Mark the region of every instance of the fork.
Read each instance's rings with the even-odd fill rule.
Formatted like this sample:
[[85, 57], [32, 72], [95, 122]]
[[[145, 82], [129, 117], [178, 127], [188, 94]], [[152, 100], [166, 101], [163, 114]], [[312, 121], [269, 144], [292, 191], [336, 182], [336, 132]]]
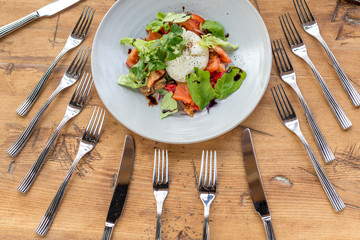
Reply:
[[72, 175], [78, 163], [82, 157], [93, 149], [97, 143], [98, 143], [106, 111], [96, 106], [91, 117], [83, 135], [81, 140], [78, 152], [65, 178], [57, 192], [49, 207], [36, 229], [35, 232], [43, 236], [46, 234], [52, 223], [54, 219], [67, 186]]
[[280, 22], [283, 32], [288, 43], [293, 53], [304, 60], [310, 67], [318, 81], [327, 100], [335, 116], [339, 122], [342, 128], [345, 130], [351, 127], [352, 125], [351, 121], [348, 118], [333, 96], [328, 87], [312, 62], [308, 56], [306, 47], [295, 26], [289, 14], [285, 14], [285, 18], [284, 16], [279, 17]]
[[333, 161], [335, 158], [333, 153], [328, 145], [313, 116], [297, 84], [296, 79], [296, 75], [292, 65], [284, 48], [283, 44], [281, 40], [277, 39], [275, 43], [273, 40], [272, 51], [276, 68], [282, 80], [288, 84], [294, 90], [297, 95], [304, 110], [310, 126], [318, 147], [326, 163]]
[[95, 11], [95, 10], [89, 7], [85, 6], [85, 7], [75, 26], [73, 30], [69, 36], [64, 47], [57, 57], [44, 74], [39, 81], [32, 91], [24, 101], [18, 108], [16, 111], [20, 116], [25, 116], [32, 107], [49, 77], [60, 60], [68, 51], [76, 47], [81, 44], [87, 33], [92, 21]]
[[25, 193], [29, 190], [36, 178], [41, 169], [42, 166], [52, 146], [61, 130], [68, 121], [78, 115], [83, 109], [91, 89], [93, 81], [91, 75], [83, 73], [82, 79], [81, 80], [73, 94], [71, 99], [66, 109], [65, 115], [53, 134], [42, 151], [33, 165], [26, 175], [23, 180], [17, 188], [20, 192]]
[[345, 90], [352, 102], [356, 107], [360, 106], [360, 95], [353, 86], [345, 72], [340, 65], [332, 52], [322, 37], [320, 33], [319, 27], [316, 20], [313, 15], [305, 0], [297, 0], [293, 0], [293, 2], [297, 15], [302, 26], [305, 31], [310, 35], [317, 39], [321, 43], [329, 57], [336, 72]]
[[[158, 150], [158, 155], [155, 149], [154, 157], [153, 180], [153, 189], [157, 205], [157, 218], [156, 231], [156, 235], [155, 240], [161, 240], [162, 238], [161, 223], [161, 219], [163, 204], [167, 196], [169, 189], [169, 176], [168, 155], [168, 151], [161, 150], [163, 151]], [[166, 164], [166, 170], [164, 169]], [[164, 176], [164, 171], [165, 173], [165, 179]]]
[[87, 62], [88, 58], [90, 54], [90, 48], [81, 48], [77, 54], [67, 70], [63, 76], [58, 86], [34, 117], [29, 124], [18, 138], [6, 152], [12, 157], [17, 156], [24, 146], [30, 137], [42, 116], [50, 104], [57, 95], [63, 90], [73, 85], [79, 78]]
[[[215, 197], [216, 193], [217, 179], [217, 160], [216, 151], [214, 151], [214, 160], [213, 159], [213, 153], [211, 150], [209, 158], [209, 151], [204, 151], [203, 149], [201, 163], [200, 174], [198, 182], [198, 189], [201, 200], [204, 206], [204, 215], [203, 236], [203, 240], [210, 240], [209, 223], [209, 218], [210, 206]], [[205, 166], [204, 164], [204, 158], [205, 159]], [[209, 173], [209, 179], [207, 178]], [[209, 172], [208, 169], [208, 164], [209, 166]], [[206, 167], [204, 171], [204, 166]]]
[[271, 92], [279, 115], [281, 120], [286, 127], [291, 131], [296, 134], [303, 144], [312, 162], [314, 168], [318, 177], [327, 196], [336, 212], [340, 211], [345, 208], [345, 205], [330, 182], [322, 168], [311, 149], [302, 133], [300, 129], [300, 125], [295, 112], [291, 105], [289, 100], [281, 84], [281, 91], [279, 86], [271, 88]]

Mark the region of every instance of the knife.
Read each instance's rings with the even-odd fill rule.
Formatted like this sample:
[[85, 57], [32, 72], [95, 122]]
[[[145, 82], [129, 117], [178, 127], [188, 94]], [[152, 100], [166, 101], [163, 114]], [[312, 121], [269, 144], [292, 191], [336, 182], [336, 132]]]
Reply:
[[133, 139], [130, 135], [126, 135], [125, 140], [122, 157], [120, 165], [118, 172], [114, 191], [113, 195], [108, 212], [103, 235], [102, 240], [107, 240], [111, 239], [112, 230], [117, 220], [121, 215], [123, 210], [128, 189], [129, 183], [130, 183], [134, 157], [134, 143]]
[[0, 28], [0, 38], [1, 38], [13, 31], [25, 25], [38, 18], [45, 16], [50, 16], [61, 11], [78, 2], [82, 0], [57, 0], [47, 5], [28, 15], [22, 18], [4, 26]]
[[268, 240], [274, 240], [276, 239], [274, 231], [272, 226], [270, 213], [260, 174], [258, 168], [257, 162], [253, 145], [250, 129], [246, 128], [243, 133], [242, 138], [242, 147], [244, 162], [245, 169], [249, 186], [250, 193], [253, 203], [255, 210], [260, 216], [264, 224]]

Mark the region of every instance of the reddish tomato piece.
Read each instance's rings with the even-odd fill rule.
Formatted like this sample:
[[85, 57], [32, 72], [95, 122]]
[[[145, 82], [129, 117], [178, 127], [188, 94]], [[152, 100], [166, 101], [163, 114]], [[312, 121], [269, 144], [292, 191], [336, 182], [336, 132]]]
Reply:
[[212, 55], [210, 58], [210, 59], [207, 66], [206, 65], [205, 71], [209, 71], [210, 73], [211, 74], [216, 71], [217, 71], [217, 68], [218, 70], [220, 64], [220, 60], [218, 56], [216, 55]]
[[205, 19], [200, 16], [196, 14], [192, 14], [191, 17], [191, 19], [199, 23], [200, 24], [204, 24], [205, 23]]
[[220, 46], [215, 46], [217, 47], [213, 48], [216, 53], [220, 56], [221, 61], [225, 62], [226, 63], [231, 63], [231, 60], [226, 53]]
[[217, 82], [225, 73], [225, 71], [221, 72], [214, 72], [214, 73], [211, 77], [212, 80]]
[[199, 31], [200, 31], [199, 25], [194, 21], [190, 19], [187, 20], [187, 21], [180, 23], [178, 23], [179, 25], [183, 27], [187, 30], [191, 31], [197, 34], [198, 35], [200, 35]]
[[138, 50], [135, 48], [133, 48], [127, 59], [126, 64], [129, 68], [131, 68], [139, 61]]
[[175, 93], [175, 91], [177, 87], [177, 85], [175, 84], [169, 84], [167, 85], [163, 88], [169, 92], [171, 91], [171, 92]]
[[176, 100], [179, 100], [184, 102], [188, 104], [189, 104], [193, 101], [192, 99], [186, 83], [179, 83], [177, 86], [172, 98]]
[[149, 30], [147, 40], [149, 40], [149, 41], [158, 39], [162, 38], [163, 35], [161, 33], [157, 32], [152, 32], [152, 30]]

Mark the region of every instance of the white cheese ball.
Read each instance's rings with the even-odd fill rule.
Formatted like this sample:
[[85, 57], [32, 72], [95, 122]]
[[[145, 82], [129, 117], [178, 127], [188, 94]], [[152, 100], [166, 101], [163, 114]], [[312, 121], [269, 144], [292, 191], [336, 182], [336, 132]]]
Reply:
[[201, 39], [198, 35], [191, 31], [186, 31], [183, 27], [183, 32], [182, 36], [187, 42], [186, 46], [184, 47], [183, 52], [181, 56], [173, 60], [165, 62], [167, 66], [166, 70], [170, 77], [179, 82], [186, 82], [186, 76], [194, 71], [194, 67], [198, 67], [198, 68], [203, 70], [207, 66], [209, 59], [209, 50], [207, 47], [203, 47], [198, 44]]

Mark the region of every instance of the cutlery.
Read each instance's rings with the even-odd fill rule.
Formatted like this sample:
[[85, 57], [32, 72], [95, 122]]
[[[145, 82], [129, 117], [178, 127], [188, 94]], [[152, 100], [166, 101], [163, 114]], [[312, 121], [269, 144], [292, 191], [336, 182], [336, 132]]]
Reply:
[[57, 192], [49, 207], [36, 229], [35, 232], [43, 236], [46, 234], [52, 223], [54, 219], [67, 186], [72, 175], [78, 163], [82, 157], [93, 149], [97, 143], [98, 143], [106, 111], [96, 106], [91, 117], [83, 135], [81, 140], [78, 152], [65, 178]]
[[328, 55], [337, 74], [345, 90], [352, 102], [356, 107], [360, 106], [360, 95], [353, 86], [351, 82], [332, 52], [321, 35], [319, 27], [316, 20], [313, 15], [305, 0], [297, 0], [293, 0], [293, 2], [297, 15], [302, 26], [305, 31], [310, 35], [317, 39], [322, 45]]
[[57, 95], [63, 90], [73, 85], [79, 78], [87, 62], [88, 58], [90, 54], [90, 50], [86, 48], [81, 48], [70, 65], [66, 72], [63, 76], [58, 86], [34, 117], [29, 124], [18, 138], [13, 144], [6, 152], [12, 157], [17, 156], [24, 146], [30, 137], [42, 116], [50, 104]]
[[300, 125], [295, 112], [291, 105], [283, 88], [280, 83], [281, 91], [279, 86], [271, 88], [271, 92], [279, 115], [281, 120], [286, 127], [291, 131], [296, 134], [303, 144], [310, 158], [317, 175], [327, 196], [336, 212], [340, 211], [345, 208], [345, 205], [330, 182], [310, 147], [307, 142], [300, 129]]
[[85, 6], [85, 7], [75, 26], [73, 30], [69, 36], [63, 49], [55, 59], [54, 61], [47, 70], [29, 95], [19, 107], [16, 112], [21, 116], [25, 116], [29, 111], [39, 96], [41, 91], [49, 77], [60, 60], [68, 51], [78, 46], [82, 42], [85, 37], [87, 33], [93, 18], [95, 10]]
[[22, 18], [4, 26], [0, 28], [0, 38], [1, 38], [13, 31], [25, 25], [38, 18], [46, 16], [47, 17], [51, 16], [67, 8], [80, 1], [81, 0], [57, 0], [49, 4]]
[[242, 149], [244, 161], [244, 165], [247, 177], [250, 193], [253, 203], [255, 210], [260, 216], [264, 224], [268, 240], [276, 240], [275, 234], [273, 228], [271, 221], [271, 217], [269, 208], [267, 202], [266, 195], [263, 186], [257, 163], [256, 157], [251, 135], [250, 129], [246, 128], [243, 133], [242, 138]]
[[106, 221], [105, 223], [105, 227], [103, 235], [102, 240], [107, 240], [111, 239], [112, 232], [117, 220], [121, 215], [124, 207], [127, 193], [129, 184], [130, 183], [133, 166], [134, 156], [134, 143], [133, 139], [130, 135], [126, 135], [124, 144], [122, 157], [117, 176], [116, 182], [112, 199], [109, 208]]
[[91, 75], [83, 73], [82, 78], [75, 91], [66, 109], [65, 115], [53, 134], [50, 138], [46, 145], [31, 168], [26, 175], [23, 180], [17, 188], [20, 192], [25, 193], [29, 190], [36, 178], [41, 169], [42, 166], [52, 146], [61, 130], [68, 121], [78, 115], [83, 109], [91, 89], [93, 81]]
[[[204, 206], [204, 215], [203, 236], [203, 240], [210, 240], [209, 223], [209, 218], [210, 206], [215, 197], [216, 193], [217, 181], [217, 160], [216, 151], [214, 151], [214, 160], [213, 159], [213, 153], [211, 150], [209, 158], [209, 151], [206, 151], [206, 157], [205, 152], [203, 149], [201, 162], [200, 175], [198, 181], [198, 189], [201, 200]], [[205, 158], [205, 163], [203, 162]], [[209, 179], [207, 178], [209, 174]]]
[[286, 52], [283, 45], [282, 41], [276, 40], [276, 42], [273, 40], [272, 51], [276, 68], [282, 80], [288, 84], [296, 93], [305, 112], [308, 122], [310, 126], [318, 147], [325, 161], [326, 162], [330, 162], [335, 159], [334, 155], [327, 143], [314, 118], [297, 84], [295, 72]]
[[335, 116], [343, 129], [345, 130], [351, 127], [352, 125], [351, 121], [348, 118], [333, 96], [328, 87], [310, 59], [307, 53], [307, 49], [294, 24], [289, 14], [279, 17], [280, 22], [283, 32], [288, 43], [293, 53], [305, 61], [310, 67], [318, 81], [327, 100]]
[[[158, 155], [155, 149], [154, 157], [153, 180], [153, 189], [156, 201], [157, 207], [157, 218], [156, 231], [156, 235], [155, 240], [161, 240], [162, 238], [161, 223], [161, 219], [163, 204], [167, 196], [169, 189], [169, 176], [168, 155], [168, 151], [161, 150], [163, 151], [158, 150]], [[166, 170], [164, 169], [166, 164]], [[165, 173], [165, 179], [164, 176], [164, 171]]]

